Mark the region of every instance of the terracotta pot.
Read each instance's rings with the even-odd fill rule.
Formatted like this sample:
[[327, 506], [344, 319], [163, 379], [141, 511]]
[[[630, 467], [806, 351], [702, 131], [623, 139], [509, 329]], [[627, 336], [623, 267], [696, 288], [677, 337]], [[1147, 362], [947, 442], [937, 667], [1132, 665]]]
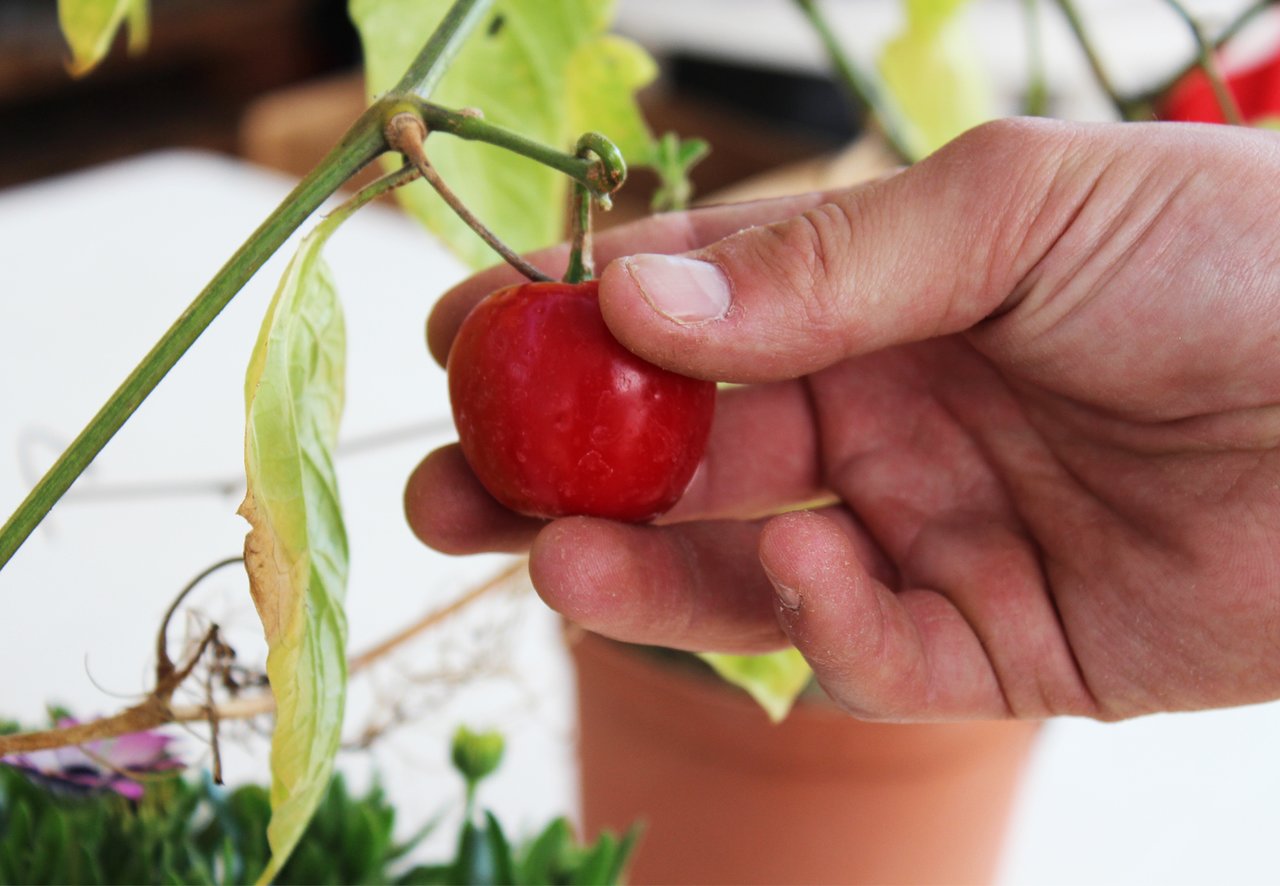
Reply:
[[1014, 795], [1038, 725], [1024, 722], [893, 725], [858, 722], [823, 702], [801, 703], [786, 721], [775, 727], [748, 697], [711, 678], [585, 632], [570, 632], [570, 650], [577, 670], [583, 825], [589, 838], [603, 829], [619, 831], [640, 819], [646, 826], [628, 878], [632, 884], [983, 883], [993, 878]]

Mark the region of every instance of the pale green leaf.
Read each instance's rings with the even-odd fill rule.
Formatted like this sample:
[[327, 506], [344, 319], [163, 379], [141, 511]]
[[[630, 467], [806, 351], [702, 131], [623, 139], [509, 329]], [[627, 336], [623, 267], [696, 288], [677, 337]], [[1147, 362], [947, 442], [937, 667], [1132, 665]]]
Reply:
[[304, 239], [288, 267], [268, 311], [250, 360], [246, 381], [246, 454], [247, 494], [239, 512], [252, 524], [245, 545], [246, 568], [268, 645], [267, 672], [277, 708], [271, 751], [271, 819], [267, 834], [273, 857], [260, 882], [269, 882], [282, 867], [327, 790], [339, 742], [346, 691], [346, 618], [343, 607], [348, 569], [348, 551], [332, 457], [344, 402], [345, 334], [342, 313], [328, 268], [320, 255], [322, 245], [343, 217], [335, 214]]
[[803, 656], [793, 647], [773, 653], [747, 656], [712, 653], [701, 654], [701, 658], [713, 667], [723, 679], [745, 690], [758, 702], [772, 721], [777, 722], [785, 719], [796, 699], [809, 683], [813, 674]]
[[147, 44], [149, 33], [148, 0], [58, 0], [58, 11], [60, 26], [72, 52], [70, 67], [72, 73], [77, 76], [87, 73], [105, 57], [122, 24], [127, 22], [129, 31], [129, 52], [139, 52]]
[[969, 0], [903, 0], [905, 28], [883, 48], [878, 61], [878, 67], [884, 86], [909, 124], [906, 134], [913, 159], [925, 156], [968, 129], [995, 116], [995, 100], [983, 69], [981, 56], [961, 14]]
[[[462, 48], [430, 99], [453, 108], [479, 108], [487, 120], [548, 145], [569, 151], [583, 131], [597, 130], [618, 143], [627, 157], [648, 156], [647, 133], [631, 93], [653, 77], [655, 69], [635, 44], [603, 35], [613, 15], [613, 0], [498, 0], [489, 19]], [[433, 164], [464, 202], [490, 228], [517, 251], [527, 251], [562, 239], [568, 186], [566, 177], [508, 151], [441, 135], [430, 138], [426, 147]], [[448, 0], [351, 0], [350, 11], [363, 40], [368, 90], [374, 96], [391, 89], [444, 14]], [[494, 263], [496, 257], [423, 182], [398, 190], [402, 203], [462, 259], [475, 267]]]
[[1275, 116], [1269, 116], [1256, 119], [1250, 125], [1257, 128], [1276, 130], [1280, 130], [1280, 115]]
[[657, 75], [657, 65], [644, 49], [634, 42], [615, 35], [603, 34], [583, 43], [574, 52], [567, 66], [572, 75], [567, 80], [568, 132], [571, 136], [589, 131], [605, 133], [631, 163], [651, 165], [650, 155], [655, 146], [651, 133], [632, 95], [653, 81]]

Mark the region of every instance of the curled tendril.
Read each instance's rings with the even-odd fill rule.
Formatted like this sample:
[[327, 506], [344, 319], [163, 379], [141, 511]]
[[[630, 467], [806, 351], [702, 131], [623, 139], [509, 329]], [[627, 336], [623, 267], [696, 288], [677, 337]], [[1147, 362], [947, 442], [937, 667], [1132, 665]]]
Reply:
[[587, 132], [579, 138], [575, 147], [575, 155], [584, 159], [594, 155], [596, 161], [587, 175], [588, 184], [597, 200], [606, 208], [610, 202], [609, 196], [619, 189], [626, 180], [627, 172], [626, 162], [621, 151], [610, 139], [598, 132]]

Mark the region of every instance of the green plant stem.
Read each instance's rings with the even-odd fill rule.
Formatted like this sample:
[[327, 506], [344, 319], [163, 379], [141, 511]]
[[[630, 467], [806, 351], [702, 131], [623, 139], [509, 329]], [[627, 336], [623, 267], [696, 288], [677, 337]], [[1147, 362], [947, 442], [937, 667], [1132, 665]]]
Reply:
[[428, 96], [433, 93], [440, 80], [465, 40], [490, 10], [494, 0], [457, 0], [451, 6], [427, 43], [411, 63], [403, 76], [392, 90], [391, 94]]
[[1166, 4], [1183, 20], [1190, 30], [1197, 47], [1197, 64], [1204, 73], [1226, 122], [1233, 125], [1244, 125], [1243, 116], [1239, 106], [1227, 85], [1215, 58], [1215, 46], [1208, 38], [1201, 24], [1187, 10], [1179, 0], [1165, 0]]
[[481, 116], [473, 112], [453, 110], [422, 99], [408, 97], [403, 99], [403, 108], [417, 114], [431, 132], [442, 132], [462, 139], [490, 144], [523, 156], [556, 170], [585, 185], [599, 198], [617, 189], [622, 182], [609, 174], [602, 177], [600, 161], [581, 157], [550, 147], [488, 122]]
[[[55, 504], [212, 321], [266, 261], [311, 214], [349, 178], [387, 149], [385, 127], [401, 101], [385, 97], [364, 112], [334, 149], [297, 186], [224, 265], [67, 448], [0, 529], [0, 570]], [[424, 92], [434, 86], [463, 40], [478, 25], [492, 0], [456, 0], [400, 82]]]
[[[1258, 0], [1246, 8], [1211, 41], [1214, 52], [1219, 50], [1233, 39], [1258, 15], [1269, 7], [1280, 4], [1280, 0]], [[1171, 76], [1163, 82], [1138, 96], [1132, 101], [1150, 104], [1163, 96], [1200, 64], [1197, 58], [1181, 67]]]
[[886, 142], [903, 159], [910, 162], [918, 159], [919, 152], [914, 149], [910, 123], [902, 116], [892, 98], [884, 92], [874, 78], [861, 70], [851, 59], [818, 6], [817, 0], [794, 0], [795, 4], [806, 17], [819, 37], [841, 81], [856, 102], [869, 110]]
[[1120, 117], [1128, 121], [1143, 119], [1147, 113], [1147, 104], [1126, 98], [1118, 91], [1104, 66], [1093, 42], [1086, 29], [1073, 0], [1055, 0], [1083, 53], [1095, 79], [1099, 86], [1106, 94]]
[[167, 331], [53, 465], [0, 530], [0, 569], [4, 566], [37, 525], [206, 328], [255, 273], [286, 240], [348, 178], [384, 151], [380, 106], [363, 114], [348, 134], [307, 177], [303, 179], [215, 275], [211, 281]]
[[1022, 0], [1028, 66], [1027, 71], [1027, 90], [1023, 112], [1030, 116], [1046, 116], [1048, 108], [1048, 90], [1045, 66], [1040, 0]]
[[569, 257], [564, 279], [567, 283], [578, 283], [595, 279], [595, 269], [592, 255], [591, 212], [592, 197], [589, 190], [582, 184], [575, 181], [572, 186], [570, 199], [571, 203], [570, 209], [573, 232]]

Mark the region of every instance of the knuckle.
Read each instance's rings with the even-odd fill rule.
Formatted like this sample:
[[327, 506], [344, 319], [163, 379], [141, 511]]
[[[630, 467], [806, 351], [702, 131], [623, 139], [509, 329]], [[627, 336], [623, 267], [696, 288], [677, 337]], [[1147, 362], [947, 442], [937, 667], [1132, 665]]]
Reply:
[[812, 341], [815, 337], [844, 341], [844, 294], [849, 272], [849, 246], [852, 230], [852, 222], [844, 206], [834, 202], [828, 202], [785, 221], [767, 227], [758, 243], [757, 265], [770, 271], [770, 285], [789, 292], [790, 297], [782, 301], [785, 310], [784, 327], [786, 331], [800, 333]]

